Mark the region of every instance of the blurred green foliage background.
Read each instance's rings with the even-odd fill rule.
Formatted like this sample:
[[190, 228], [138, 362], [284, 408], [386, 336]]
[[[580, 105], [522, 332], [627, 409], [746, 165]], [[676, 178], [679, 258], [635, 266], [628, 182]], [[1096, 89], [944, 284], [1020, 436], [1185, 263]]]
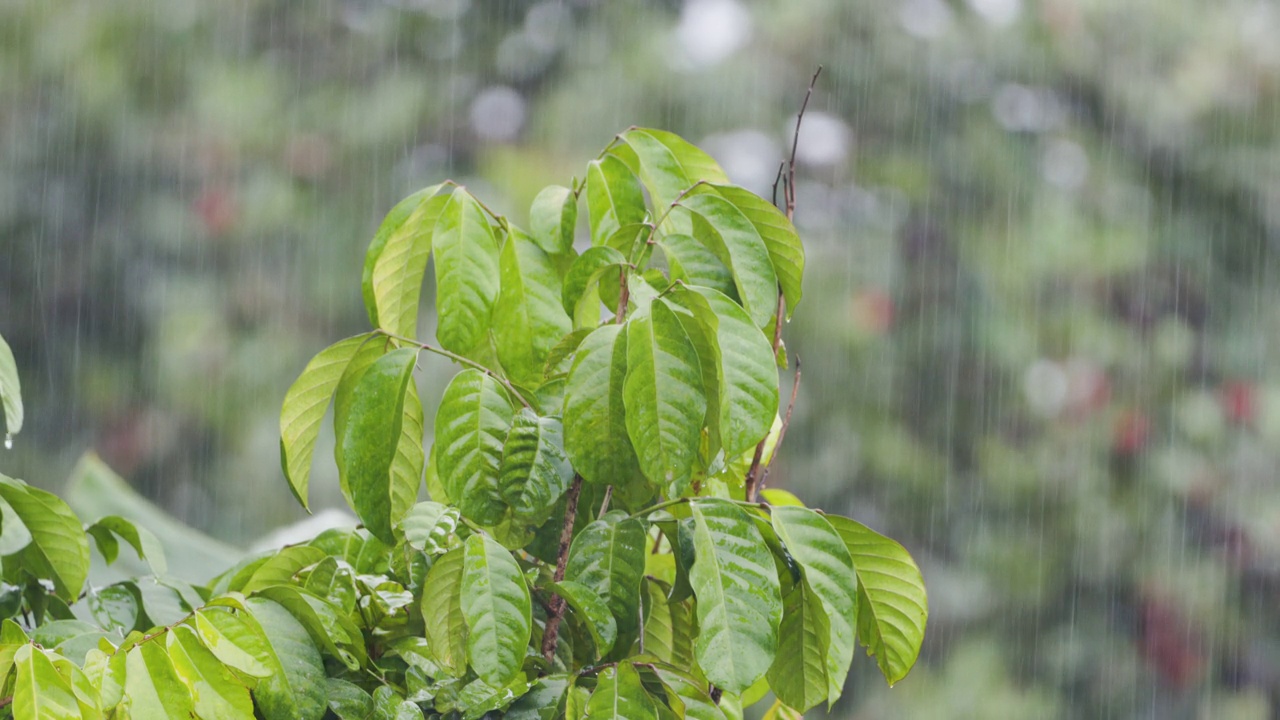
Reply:
[[[806, 369], [793, 424], [771, 483], [902, 540], [921, 562], [933, 606], [922, 666], [890, 692], [869, 662], [855, 663], [854, 688], [831, 714], [842, 718], [1280, 718], [1280, 311], [1280, 6], [1271, 0], [595, 0], [0, 0], [0, 331], [14, 347], [24, 377], [29, 426], [3, 458], [6, 472], [55, 488], [87, 447], [173, 514], [230, 543], [242, 545], [301, 516], [279, 473], [276, 418], [285, 389], [314, 352], [363, 326], [358, 285], [363, 249], [381, 216], [402, 196], [449, 175], [520, 223], [541, 185], [567, 182], [618, 131], [632, 124], [666, 127], [707, 148], [739, 183], [768, 194], [812, 70], [826, 66], [800, 133], [797, 223], [809, 249], [806, 297], [785, 338]], [[430, 362], [421, 383], [429, 409], [452, 368]], [[333, 469], [318, 463], [321, 506], [341, 503]]]

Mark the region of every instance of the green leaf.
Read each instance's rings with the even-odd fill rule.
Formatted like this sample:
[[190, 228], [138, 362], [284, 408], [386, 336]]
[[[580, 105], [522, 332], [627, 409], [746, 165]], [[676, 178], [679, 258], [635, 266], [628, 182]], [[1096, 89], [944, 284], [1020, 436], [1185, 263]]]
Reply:
[[273, 665], [271, 674], [259, 682], [252, 693], [265, 720], [321, 720], [327, 706], [327, 692], [324, 668], [320, 654], [304, 627], [285, 609], [273, 601], [251, 597], [245, 603], [266, 639], [270, 652], [269, 658]]
[[777, 634], [783, 608], [778, 580], [770, 553], [750, 518], [740, 509], [728, 501], [707, 499], [691, 503], [696, 557], [689, 579], [697, 599], [698, 636], [695, 650], [698, 661], [709, 681], [728, 692], [741, 693], [762, 677], [771, 665], [777, 648]]
[[563, 428], [559, 418], [541, 418], [526, 408], [515, 415], [504, 446], [499, 475], [502, 496], [515, 518], [537, 525], [545, 521], [561, 496], [570, 486], [574, 473], [563, 447]]
[[161, 643], [143, 642], [130, 649], [127, 654], [122, 705], [128, 708], [127, 717], [150, 718], [184, 718], [192, 716], [194, 709], [193, 700], [186, 687], [179, 679], [168, 654]]
[[674, 233], [661, 236], [658, 243], [666, 256], [672, 281], [680, 280], [689, 285], [711, 288], [736, 299], [736, 288], [733, 276], [727, 266], [709, 248], [689, 234]]
[[315, 595], [305, 589], [290, 585], [277, 585], [262, 589], [257, 595], [273, 601], [286, 609], [307, 631], [316, 647], [342, 662], [352, 671], [358, 671], [368, 659], [363, 634], [345, 613], [340, 612], [328, 600]]
[[680, 195], [698, 182], [728, 183], [727, 177], [715, 161], [707, 154], [673, 133], [654, 129], [638, 128], [623, 133], [620, 137], [634, 153], [638, 161], [640, 178], [649, 191], [659, 214], [664, 212]]
[[135, 594], [136, 588], [132, 590], [125, 584], [117, 584], [104, 587], [90, 592], [87, 598], [89, 609], [95, 621], [106, 630], [127, 633], [135, 629], [139, 615], [139, 600]]
[[675, 297], [687, 297], [687, 293], [698, 293], [708, 304], [691, 303], [696, 316], [713, 328], [717, 347], [718, 401], [715, 405], [719, 414], [717, 426], [720, 443], [727, 456], [732, 457], [751, 449], [768, 434], [778, 410], [778, 373], [769, 339], [753, 324], [745, 312], [727, 296], [708, 288], [695, 288]]
[[858, 639], [876, 658], [883, 675], [891, 686], [906, 676], [917, 660], [924, 635], [928, 613], [927, 595], [922, 576], [910, 554], [898, 543], [852, 520], [837, 516], [825, 516], [845, 543], [852, 558], [858, 581]]
[[249, 622], [243, 614], [237, 614], [219, 609], [204, 609], [196, 612], [194, 618], [196, 631], [205, 647], [211, 651], [220, 662], [238, 672], [251, 677], [264, 678], [272, 674], [271, 651], [266, 638], [256, 624]]
[[123, 684], [126, 668], [127, 653], [107, 654], [104, 650], [111, 647], [108, 642], [105, 647], [88, 650], [83, 667], [83, 671], [89, 682], [99, 690], [100, 706], [110, 712], [123, 700]]
[[457, 547], [437, 558], [428, 573], [423, 586], [429, 589], [422, 594], [421, 611], [425, 626], [425, 632], [433, 658], [441, 668], [454, 677], [463, 677], [467, 669], [468, 630], [461, 606], [464, 569], [464, 548]]
[[640, 676], [630, 663], [620, 663], [616, 666], [604, 669], [599, 674], [596, 687], [587, 705], [585, 717], [590, 720], [658, 720], [658, 712], [654, 701], [644, 689]]
[[448, 495], [457, 505], [463, 516], [483, 525], [495, 525], [500, 521], [506, 506], [502, 496], [499, 474], [503, 449], [515, 413], [513, 405], [499, 383], [479, 370], [467, 369], [456, 375], [446, 389], [438, 407], [435, 423], [435, 438], [437, 471]]
[[572, 358], [585, 338], [597, 328], [593, 326], [579, 328], [564, 336], [550, 351], [544, 369], [544, 377], [550, 381], [558, 376], [563, 377], [569, 371], [569, 363], [565, 362]]
[[361, 288], [372, 325], [393, 334], [408, 337], [415, 336], [422, 283], [431, 249], [432, 233], [450, 194], [440, 194], [446, 184], [439, 184], [415, 193], [396, 205], [383, 221], [366, 254]]
[[459, 188], [453, 192], [441, 213], [434, 231], [435, 270], [437, 289], [436, 305], [438, 318], [437, 337], [445, 349], [464, 355], [475, 349], [488, 334], [494, 308], [499, 292], [499, 249], [492, 227], [481, 205], [465, 189]]
[[633, 316], [627, 323], [627, 369], [624, 386], [625, 421], [628, 433], [644, 473], [650, 480], [666, 489], [669, 497], [680, 497], [689, 485], [707, 408], [699, 359], [688, 336], [676, 315], [662, 299], [652, 302], [649, 312]]
[[16, 669], [14, 685], [12, 710], [15, 718], [35, 720], [68, 720], [81, 718], [80, 706], [68, 680], [58, 673], [53, 662], [43, 649], [28, 644], [21, 646], [12, 658]]
[[530, 211], [529, 220], [533, 238], [547, 254], [564, 254], [572, 249], [578, 212], [577, 198], [571, 189], [553, 184], [542, 189], [534, 199]]
[[612, 155], [605, 156], [588, 164], [585, 188], [592, 245], [601, 245], [622, 226], [643, 222], [647, 215], [642, 188], [638, 179], [620, 159]]
[[665, 586], [646, 577], [645, 582], [644, 611], [645, 619], [643, 639], [644, 652], [672, 665], [682, 667], [691, 667], [693, 662], [692, 644], [693, 632], [691, 611], [687, 603], [669, 600]]
[[505, 715], [505, 720], [554, 720], [564, 717], [562, 707], [570, 682], [566, 675], [550, 675], [541, 678], [523, 695], [512, 704]]
[[633, 265], [638, 268], [644, 267], [651, 256], [652, 248], [648, 241], [654, 234], [654, 229], [652, 225], [644, 223], [633, 223], [621, 227], [604, 240], [603, 246], [618, 250]]
[[413, 547], [423, 551], [432, 556], [443, 553], [449, 547], [449, 538], [457, 527], [459, 517], [457, 509], [434, 501], [425, 501], [415, 505], [401, 521], [401, 528], [406, 541]]
[[778, 281], [767, 246], [756, 228], [740, 209], [719, 195], [707, 192], [687, 195], [679, 202], [704, 221], [703, 225], [695, 224], [695, 236], [704, 243], [731, 272], [741, 304], [757, 327], [765, 327], [777, 311]]
[[280, 435], [281, 465], [294, 496], [304, 508], [308, 508], [308, 492], [313, 453], [325, 412], [342, 376], [357, 353], [372, 336], [367, 333], [345, 339], [324, 350], [312, 359], [286, 394], [280, 416]]
[[363, 688], [345, 680], [330, 677], [326, 680], [328, 691], [328, 697], [329, 709], [341, 720], [369, 720], [374, 717], [374, 700]]
[[424, 446], [424, 433], [425, 413], [415, 380], [411, 377], [405, 386], [402, 420], [394, 458], [390, 470], [390, 486], [392, 494], [392, 514], [395, 519], [393, 524], [397, 523], [416, 501], [423, 483], [426, 461]]
[[[481, 679], [477, 679], [467, 684], [458, 695], [458, 709], [463, 710], [461, 720], [479, 720], [484, 717], [491, 717], [514, 701], [528, 690], [529, 684], [522, 675], [505, 685], [493, 686]], [[415, 718], [421, 717], [421, 711], [414, 706]]]
[[146, 560], [155, 575], [163, 575], [167, 573], [167, 564], [163, 548], [158, 538], [147, 529], [117, 515], [110, 515], [100, 519], [87, 528], [86, 532], [94, 538], [104, 558], [109, 564], [115, 560], [118, 546], [114, 536], [122, 538], [132, 546], [140, 559]]
[[593, 296], [589, 291], [600, 283], [606, 281], [606, 276], [616, 282], [620, 277], [618, 273], [627, 265], [627, 259], [617, 250], [611, 247], [599, 246], [588, 249], [574, 261], [564, 279], [561, 296], [563, 309], [576, 317], [581, 303], [585, 301], [592, 301]]
[[[415, 347], [391, 351], [374, 362], [358, 381], [344, 427], [338, 441], [342, 448], [342, 463], [338, 468], [351, 495], [354, 510], [371, 533], [388, 544], [395, 543], [394, 527], [416, 498], [420, 478], [392, 473], [404, 425], [407, 387], [411, 382], [418, 351]], [[422, 431], [419, 426], [419, 445]]]
[[794, 226], [778, 208], [745, 188], [729, 185], [716, 185], [708, 189], [724, 198], [738, 209], [751, 223], [766, 245], [779, 284], [786, 299], [787, 309], [786, 317], [790, 318], [802, 296], [802, 279], [805, 261], [803, 246]]
[[248, 688], [243, 684], [207, 649], [202, 645], [195, 631], [185, 626], [176, 626], [168, 633], [167, 648], [174, 669], [193, 699], [195, 712], [200, 718], [253, 718], [253, 705]]
[[0, 474], [0, 498], [7, 502], [31, 534], [32, 540], [18, 555], [18, 561], [38, 578], [52, 580], [57, 596], [69, 603], [75, 602], [87, 577], [90, 561], [90, 550], [87, 538], [79, 520], [64, 501], [53, 494]]
[[578, 616], [584, 620], [595, 644], [597, 660], [610, 652], [617, 638], [617, 624], [608, 605], [594, 590], [578, 582], [570, 581], [563, 581], [558, 583], [554, 583], [547, 588], [565, 600]]
[[17, 553], [31, 543], [32, 537], [30, 532], [14, 510], [7, 502], [0, 498], [0, 556], [7, 556]]
[[627, 414], [623, 407], [624, 385], [627, 374], [627, 336], [617, 324], [599, 327], [584, 339], [576, 354], [566, 385], [564, 414], [565, 449], [574, 467], [588, 483], [623, 485], [635, 482], [640, 474], [639, 463], [627, 432]]
[[646, 537], [645, 525], [640, 519], [627, 517], [625, 513], [614, 511], [588, 525], [573, 540], [566, 566], [565, 576], [584, 586], [606, 601], [617, 622], [618, 634], [624, 637], [638, 627], [640, 582], [644, 572]]
[[[829, 678], [827, 664], [831, 632], [826, 612], [820, 599], [808, 586], [807, 582], [796, 583], [784, 600], [784, 613], [780, 628], [778, 653], [767, 675], [770, 687], [782, 702], [803, 712], [829, 699]], [[843, 685], [843, 676], [837, 684]]]
[[493, 316], [493, 333], [499, 361], [510, 379], [519, 384], [532, 386], [539, 383], [549, 353], [572, 328], [572, 322], [562, 303], [560, 278], [547, 253], [523, 233], [513, 228], [502, 248], [500, 259], [501, 286]]
[[466, 540], [461, 605], [468, 626], [467, 652], [470, 663], [478, 676], [491, 686], [502, 687], [509, 683], [520, 670], [531, 635], [532, 627], [530, 595], [521, 570], [510, 552], [488, 536], [474, 534]]
[[[828, 702], [833, 702], [840, 696], [852, 659], [855, 640], [855, 600], [857, 585], [853, 562], [843, 540], [826, 518], [815, 511], [799, 507], [776, 507], [771, 512], [772, 526], [789, 554], [800, 566], [805, 581], [821, 601], [829, 623], [829, 636], [827, 662]], [[798, 704], [787, 701], [789, 705], [799, 708]]]
[[0, 403], [3, 407], [6, 426], [6, 445], [10, 438], [22, 429], [24, 418], [24, 410], [16, 361], [11, 349], [2, 336], [0, 336]]
[[672, 666], [655, 663], [654, 671], [666, 689], [669, 698], [673, 695], [684, 705], [682, 717], [691, 720], [725, 720], [725, 715], [722, 711], [706, 692], [706, 682], [700, 682], [688, 673], [679, 669], [682, 665]]

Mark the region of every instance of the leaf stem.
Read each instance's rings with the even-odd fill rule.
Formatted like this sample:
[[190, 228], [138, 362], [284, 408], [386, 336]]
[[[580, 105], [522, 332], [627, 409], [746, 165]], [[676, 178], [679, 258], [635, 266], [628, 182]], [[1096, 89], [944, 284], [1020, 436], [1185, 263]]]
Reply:
[[450, 359], [478, 370], [488, 375], [497, 381], [516, 399], [527, 409], [532, 409], [531, 405], [515, 387], [511, 382], [498, 373], [475, 361], [447, 350], [423, 343], [413, 339], [391, 333], [383, 329], [379, 328], [373, 332], [381, 334], [389, 338]]
[[801, 363], [800, 356], [796, 353], [795, 360], [796, 369], [789, 401], [779, 432], [774, 451], [768, 463], [764, 465], [758, 485], [758, 490], [763, 490], [767, 480], [769, 472], [781, 446], [790, 423], [801, 380]]
[[[583, 481], [581, 475], [575, 475], [573, 482], [567, 494], [564, 521], [560, 538], [556, 566], [553, 576], [553, 582], [561, 582], [564, 578]], [[544, 630], [542, 645], [542, 652], [549, 668], [552, 663], [557, 648], [559, 631], [566, 605], [564, 598], [557, 594], [550, 599], [550, 612]]]

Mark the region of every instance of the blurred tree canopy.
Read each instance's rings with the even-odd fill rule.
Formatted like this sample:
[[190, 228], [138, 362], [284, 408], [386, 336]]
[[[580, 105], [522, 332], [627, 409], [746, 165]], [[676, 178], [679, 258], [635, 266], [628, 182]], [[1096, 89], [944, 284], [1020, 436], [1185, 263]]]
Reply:
[[[826, 67], [800, 136], [797, 220], [812, 254], [805, 301], [789, 334], [806, 370], [793, 428], [772, 481], [899, 538], [921, 559], [934, 607], [924, 666], [893, 694], [877, 689], [871, 663], [862, 663], [842, 716], [1269, 718], [1280, 712], [1280, 497], [1273, 472], [1280, 462], [1280, 285], [1276, 278], [1280, 214], [1280, 8], [1266, 0], [1040, 0], [768, 1], [224, 0], [0, 1], [0, 328], [17, 353], [28, 391], [28, 429], [11, 455], [18, 475], [50, 483], [88, 446], [179, 516], [235, 542], [297, 517], [278, 472], [275, 420], [285, 389], [310, 354], [360, 322], [359, 285], [350, 280], [376, 222], [399, 197], [447, 176], [481, 187], [517, 220], [543, 183], [576, 172], [613, 133], [633, 124], [666, 127], [708, 147], [737, 182], [766, 193], [788, 148], [795, 112], [814, 67]], [[318, 482], [336, 503], [336, 481]]]

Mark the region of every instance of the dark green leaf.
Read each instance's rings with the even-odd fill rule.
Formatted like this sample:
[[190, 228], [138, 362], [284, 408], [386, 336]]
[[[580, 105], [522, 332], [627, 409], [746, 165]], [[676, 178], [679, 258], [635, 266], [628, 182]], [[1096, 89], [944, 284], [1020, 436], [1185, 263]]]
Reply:
[[767, 246], [754, 225], [738, 208], [716, 193], [693, 193], [681, 199], [681, 205], [702, 218], [706, 226], [695, 226], [695, 236], [706, 245], [731, 272], [741, 304], [757, 327], [764, 327], [775, 314], [778, 294], [778, 281]]
[[640, 474], [638, 461], [627, 432], [627, 415], [623, 403], [624, 385], [627, 373], [627, 337], [619, 325], [606, 325], [592, 332], [578, 349], [565, 391], [564, 425], [565, 429], [565, 449], [574, 467], [587, 482], [604, 484], [623, 485], [634, 482]]
[[563, 707], [564, 699], [570, 683], [568, 677], [563, 675], [550, 675], [540, 679], [522, 696], [513, 703], [505, 714], [505, 720], [555, 720], [563, 717]]
[[551, 584], [548, 589], [562, 597], [584, 622], [590, 633], [596, 649], [597, 660], [610, 652], [617, 638], [617, 624], [608, 605], [602, 597], [589, 587], [578, 582], [569, 581]]
[[341, 720], [371, 720], [374, 716], [374, 700], [365, 690], [350, 682], [340, 679], [331, 677], [326, 680], [328, 695], [328, 701], [329, 709]]
[[679, 669], [688, 665], [669, 665], [655, 664], [654, 670], [670, 696], [674, 695], [683, 706], [683, 717], [689, 720], [725, 720], [725, 715], [707, 693], [705, 682], [700, 682], [686, 671]]
[[590, 720], [658, 720], [658, 714], [655, 702], [644, 689], [639, 675], [630, 663], [620, 663], [616, 666], [604, 669], [599, 674], [596, 687], [587, 705], [585, 717]]
[[573, 478], [573, 470], [563, 448], [563, 429], [559, 418], [541, 418], [526, 408], [516, 414], [504, 446], [499, 475], [502, 496], [515, 518], [536, 526], [546, 520], [557, 501], [568, 488]]
[[488, 335], [493, 311], [499, 292], [499, 249], [493, 230], [484, 211], [477, 201], [462, 188], [453, 191], [441, 213], [434, 231], [435, 271], [437, 287], [436, 307], [438, 320], [437, 337], [445, 349], [464, 355], [474, 350]]
[[[784, 600], [784, 614], [780, 628], [778, 653], [768, 673], [769, 686], [782, 702], [803, 712], [829, 699], [829, 675], [827, 665], [831, 632], [826, 612], [820, 599], [808, 586], [807, 581], [796, 584]], [[842, 685], [844, 680], [842, 675], [837, 684]]]
[[478, 370], [466, 369], [455, 376], [446, 389], [439, 405], [435, 422], [435, 436], [437, 471], [448, 495], [456, 503], [463, 516], [483, 525], [494, 525], [500, 521], [506, 506], [502, 496], [499, 474], [503, 448], [513, 420], [514, 408], [506, 393], [495, 379]]
[[524, 385], [536, 385], [541, 379], [546, 360], [551, 350], [572, 328], [572, 322], [562, 303], [560, 278], [546, 252], [520, 231], [513, 228], [502, 249], [500, 257], [501, 288], [493, 314], [493, 333], [500, 363], [512, 381]]
[[743, 188], [730, 185], [718, 185], [710, 189], [734, 205], [752, 224], [766, 245], [779, 284], [787, 302], [787, 315], [788, 319], [802, 298], [802, 279], [805, 261], [804, 250], [795, 228], [783, 213], [766, 200]]
[[625, 637], [638, 627], [640, 582], [644, 572], [646, 536], [645, 523], [620, 512], [610, 512], [603, 518], [593, 522], [573, 539], [564, 576], [584, 586], [606, 601], [615, 618], [620, 636]]
[[530, 595], [521, 570], [509, 551], [488, 536], [476, 534], [466, 540], [461, 605], [468, 626], [467, 650], [470, 664], [480, 678], [493, 687], [502, 687], [512, 681], [521, 667], [532, 630]]
[[324, 668], [320, 654], [305, 629], [290, 613], [277, 603], [264, 599], [250, 598], [245, 603], [266, 639], [270, 650], [271, 674], [259, 682], [252, 693], [265, 720], [321, 720], [328, 704]]

